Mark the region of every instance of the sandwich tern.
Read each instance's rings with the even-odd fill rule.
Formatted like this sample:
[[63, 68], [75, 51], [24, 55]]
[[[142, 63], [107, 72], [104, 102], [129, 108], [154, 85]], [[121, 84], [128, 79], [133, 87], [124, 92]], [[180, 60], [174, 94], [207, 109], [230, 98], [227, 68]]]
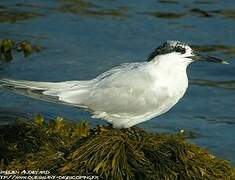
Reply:
[[218, 63], [227, 64], [227, 62], [215, 57], [207, 56], [203, 56], [196, 54], [188, 44], [178, 41], [171, 40], [164, 43], [153, 51], [149, 56], [145, 62], [125, 63], [113, 68], [91, 80], [78, 80], [59, 82], [40, 82], [20, 80], [16, 80], [4, 78], [0, 79], [0, 87], [9, 91], [41, 100], [69, 105], [77, 107], [91, 112], [93, 118], [101, 118], [112, 124], [114, 128], [128, 128], [139, 123], [146, 121], [165, 113], [173, 107], [183, 96], [188, 86], [188, 79], [186, 71], [188, 65], [195, 61], [206, 61]]

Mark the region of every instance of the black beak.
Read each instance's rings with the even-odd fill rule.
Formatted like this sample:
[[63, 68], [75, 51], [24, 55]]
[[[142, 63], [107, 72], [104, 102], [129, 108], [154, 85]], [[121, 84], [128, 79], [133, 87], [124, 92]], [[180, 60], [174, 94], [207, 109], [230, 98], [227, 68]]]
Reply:
[[205, 61], [217, 63], [224, 64], [230, 64], [226, 61], [222, 60], [222, 59], [210, 56], [205, 56], [196, 54], [188, 57], [189, 58], [190, 58], [194, 60]]

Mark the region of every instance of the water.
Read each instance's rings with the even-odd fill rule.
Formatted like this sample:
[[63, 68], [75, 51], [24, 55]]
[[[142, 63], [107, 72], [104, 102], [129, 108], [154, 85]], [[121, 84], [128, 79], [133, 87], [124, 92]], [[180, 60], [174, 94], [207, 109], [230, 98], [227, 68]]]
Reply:
[[[200, 51], [218, 56], [229, 61], [231, 65], [223, 65], [207, 63], [195, 63], [189, 67], [188, 72], [191, 83], [185, 97], [171, 111], [164, 115], [139, 125], [148, 130], [160, 132], [176, 132], [183, 129], [194, 134], [194, 138], [188, 140], [207, 149], [219, 157], [227, 159], [235, 164], [235, 81], [235, 64], [233, 60], [235, 53], [235, 6], [233, 0], [221, 1], [204, 0], [186, 1], [162, 0], [138, 1], [92, 0], [88, 1], [76, 0], [47, 0], [43, 1], [29, 0], [0, 0], [0, 39], [12, 39], [17, 41], [26, 40], [46, 48], [39, 53], [35, 53], [26, 59], [20, 54], [14, 54], [14, 60], [8, 63], [0, 63], [0, 75], [18, 79], [23, 79], [41, 81], [59, 81], [77, 79], [90, 79], [110, 68], [121, 63], [145, 60], [151, 51], [163, 42], [170, 39], [185, 41], [195, 46]], [[0, 123], [5, 124], [11, 121], [15, 116], [31, 116], [40, 113], [49, 118], [60, 115], [69, 119], [88, 119], [91, 125], [101, 124], [105, 121], [91, 119], [88, 113], [74, 108], [39, 101], [5, 92], [0, 91]], [[19, 12], [24, 14], [19, 17]]]

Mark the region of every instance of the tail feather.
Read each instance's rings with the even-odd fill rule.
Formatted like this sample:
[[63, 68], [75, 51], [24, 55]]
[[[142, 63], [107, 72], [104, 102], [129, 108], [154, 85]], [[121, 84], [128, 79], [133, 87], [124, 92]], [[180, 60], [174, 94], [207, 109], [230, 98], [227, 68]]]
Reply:
[[57, 96], [53, 96], [45, 94], [43, 93], [46, 91], [51, 90], [54, 86], [55, 88], [56, 83], [42, 82], [37, 82], [20, 80], [4, 79], [0, 79], [0, 87], [2, 87], [2, 88], [15, 93], [37, 99], [52, 102], [59, 102], [59, 98]]
[[50, 102], [74, 106], [90, 111], [89, 108], [82, 104], [82, 103], [77, 102], [72, 102], [70, 101], [71, 97], [69, 100], [67, 98], [71, 96], [72, 93], [72, 96], [77, 98], [84, 90], [84, 88], [89, 87], [89, 85], [93, 82], [91, 81], [75, 81], [53, 82], [40, 82], [21, 80], [15, 80], [3, 78], [4, 79], [0, 79], [0, 88], [2, 88], [11, 92], [22, 95], [30, 97], [36, 99], [45, 101]]

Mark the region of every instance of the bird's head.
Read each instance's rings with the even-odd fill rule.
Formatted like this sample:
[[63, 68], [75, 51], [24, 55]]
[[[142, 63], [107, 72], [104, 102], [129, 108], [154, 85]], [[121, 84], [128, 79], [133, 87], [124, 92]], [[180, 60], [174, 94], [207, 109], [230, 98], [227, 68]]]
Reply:
[[152, 52], [149, 56], [147, 60], [148, 62], [154, 60], [158, 59], [162, 59], [164, 62], [166, 58], [169, 62], [170, 61], [180, 62], [187, 65], [195, 61], [206, 61], [211, 62], [224, 64], [228, 64], [227, 62], [221, 59], [214, 57], [210, 56], [206, 56], [200, 55], [194, 52], [193, 50], [188, 44], [178, 41], [169, 40], [161, 45]]

